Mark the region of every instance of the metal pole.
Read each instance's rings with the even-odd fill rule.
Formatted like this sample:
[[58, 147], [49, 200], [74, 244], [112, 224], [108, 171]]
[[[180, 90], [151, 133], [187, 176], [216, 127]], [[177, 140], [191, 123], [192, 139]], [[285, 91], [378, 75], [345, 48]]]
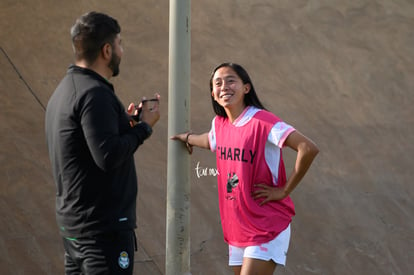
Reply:
[[[179, 275], [190, 274], [190, 171], [190, 157], [185, 147], [181, 142], [169, 140], [168, 143], [167, 188], [166, 247], [166, 275]], [[190, 33], [190, 0], [170, 0], [169, 37], [169, 75], [168, 120], [168, 136], [170, 136], [190, 130], [190, 52], [191, 46]]]

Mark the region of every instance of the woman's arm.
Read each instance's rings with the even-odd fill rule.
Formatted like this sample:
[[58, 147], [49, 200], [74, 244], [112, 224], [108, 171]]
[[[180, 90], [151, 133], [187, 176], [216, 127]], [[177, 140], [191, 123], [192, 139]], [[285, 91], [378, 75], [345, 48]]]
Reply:
[[295, 188], [297, 186], [308, 170], [317, 154], [319, 153], [319, 150], [315, 144], [308, 138], [300, 133], [296, 131], [291, 133], [285, 141], [285, 145], [297, 151], [297, 155], [295, 165], [288, 179], [284, 189], [286, 196], [290, 194]]
[[208, 131], [207, 133], [199, 134], [193, 134], [190, 132], [186, 132], [188, 133], [182, 133], [171, 137], [171, 139], [175, 140], [179, 140], [185, 143], [190, 154], [192, 153], [192, 147], [194, 146], [206, 149], [210, 149], [208, 134]]
[[293, 131], [287, 138], [284, 144], [289, 147], [296, 151], [297, 151], [297, 155], [295, 165], [291, 173], [288, 178], [286, 185], [282, 188], [276, 187], [272, 187], [267, 185], [261, 184], [255, 186], [260, 188], [253, 193], [254, 198], [256, 199], [261, 197], [265, 197], [265, 199], [261, 204], [265, 203], [272, 200], [280, 200], [286, 197], [294, 190], [306, 173], [314, 159], [319, 152], [319, 150], [315, 144], [308, 138], [297, 131]]

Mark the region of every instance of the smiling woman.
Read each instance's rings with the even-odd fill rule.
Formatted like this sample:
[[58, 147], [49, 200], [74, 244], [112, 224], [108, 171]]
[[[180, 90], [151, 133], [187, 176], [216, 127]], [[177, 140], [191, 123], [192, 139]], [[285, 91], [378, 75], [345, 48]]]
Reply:
[[[212, 94], [212, 102], [213, 108], [216, 114], [220, 116], [227, 117], [226, 111], [222, 105], [217, 101], [215, 96], [216, 90], [222, 89], [222, 78], [225, 77], [230, 78], [230, 80], [233, 84], [232, 85], [236, 90], [226, 92], [233, 93], [238, 90], [239, 90], [243, 95], [243, 101], [238, 103], [243, 103], [244, 106], [254, 106], [260, 109], [265, 109], [263, 105], [260, 101], [257, 95], [254, 87], [250, 77], [244, 69], [244, 68], [237, 64], [233, 63], [222, 63], [214, 69], [210, 79], [210, 90]], [[228, 85], [225, 89], [229, 90]], [[239, 85], [243, 86], [237, 89]], [[214, 81], [217, 80], [217, 83]]]
[[244, 83], [231, 67], [222, 67], [217, 69], [212, 82], [213, 83], [212, 96], [217, 103], [224, 108], [228, 118], [232, 122], [239, 116], [246, 106], [244, 102], [244, 98], [246, 94], [250, 92], [251, 87], [250, 83]]
[[[290, 224], [295, 212], [293, 202], [289, 195], [299, 183], [307, 171], [318, 152], [316, 145], [309, 139], [263, 107], [257, 95], [249, 75], [240, 65], [232, 63], [223, 63], [214, 69], [210, 81], [210, 89], [213, 108], [216, 114], [212, 121], [212, 126], [209, 132], [197, 135], [190, 132], [178, 134], [170, 138], [185, 142], [190, 154], [193, 146], [208, 149], [216, 153], [219, 204], [224, 238], [229, 246], [229, 265], [233, 267], [234, 274], [273, 274], [277, 264], [285, 265], [290, 238]], [[287, 179], [281, 151], [285, 145], [297, 152], [295, 168]], [[207, 173], [207, 169], [199, 168], [199, 162], [196, 169], [198, 175]]]

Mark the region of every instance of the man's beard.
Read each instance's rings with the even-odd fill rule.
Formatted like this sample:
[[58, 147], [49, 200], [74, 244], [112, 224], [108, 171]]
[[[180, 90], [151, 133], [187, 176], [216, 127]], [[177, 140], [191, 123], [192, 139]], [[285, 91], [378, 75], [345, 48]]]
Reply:
[[118, 75], [120, 71], [119, 67], [121, 59], [113, 52], [112, 53], [111, 59], [110, 61], [108, 65], [108, 66], [112, 71], [113, 72], [112, 76], [114, 77]]

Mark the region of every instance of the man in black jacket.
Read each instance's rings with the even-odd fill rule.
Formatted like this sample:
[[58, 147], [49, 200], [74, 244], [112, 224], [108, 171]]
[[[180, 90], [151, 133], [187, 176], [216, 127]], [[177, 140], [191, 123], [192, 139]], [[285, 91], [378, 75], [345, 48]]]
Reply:
[[123, 51], [121, 44], [120, 27], [117, 21], [111, 17], [102, 13], [90, 12], [80, 17], [71, 29], [72, 42], [75, 54], [75, 65], [70, 66], [65, 76], [49, 100], [46, 112], [46, 136], [56, 188], [56, 218], [63, 240], [65, 251], [65, 274], [132, 274], [135, 246], [137, 179], [133, 155], [137, 149], [152, 133], [152, 128], [160, 117], [158, 102], [150, 108], [147, 103], [141, 104], [142, 113], [139, 121], [132, 120], [132, 115], [136, 113], [134, 104], [130, 103], [127, 113], [116, 95], [109, 79], [119, 73], [119, 66]]

